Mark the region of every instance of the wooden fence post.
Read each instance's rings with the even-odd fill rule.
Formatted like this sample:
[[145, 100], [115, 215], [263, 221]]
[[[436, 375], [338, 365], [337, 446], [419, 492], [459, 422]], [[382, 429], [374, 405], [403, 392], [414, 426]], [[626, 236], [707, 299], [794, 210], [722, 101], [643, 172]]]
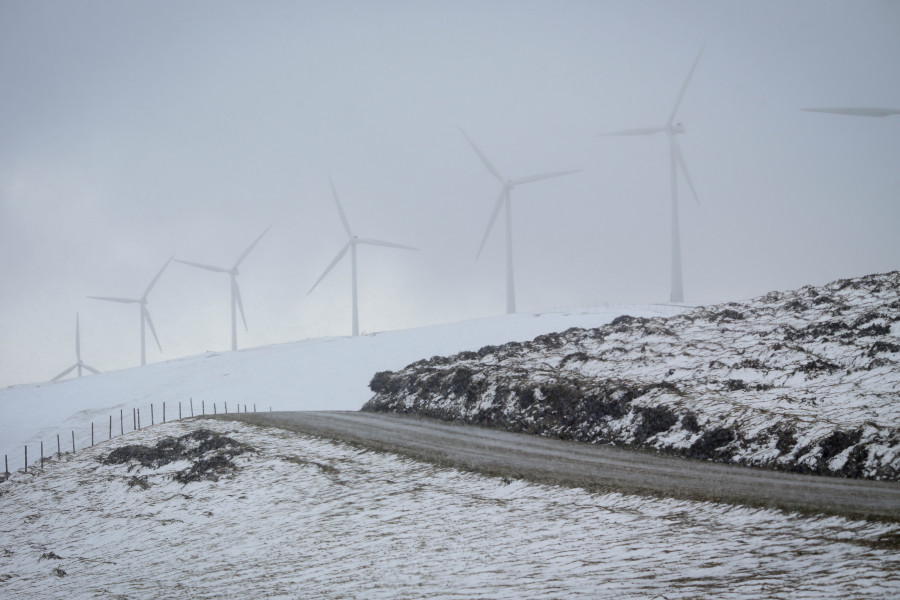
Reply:
[[60, 438], [59, 434], [57, 434], [58, 450], [58, 459], [61, 458], [61, 449]]
[[25, 445], [25, 473], [27, 473], [27, 445]]
[[107, 439], [111, 440], [112, 432], [112, 422], [113, 420], [112, 415], [110, 415], [109, 420], [109, 438]]
[[92, 422], [91, 425], [91, 447], [93, 447], [95, 443], [94, 438], [94, 422]]
[[205, 416], [205, 399], [201, 401], [202, 403], [202, 416]]
[[151, 405], [151, 425], [152, 427], [155, 423], [154, 422], [154, 410], [152, 402]]
[[190, 406], [191, 416], [193, 419], [194, 415], [192, 400], [192, 397], [189, 398], [190, 402]]
[[137, 410], [134, 406], [133, 409], [133, 431], [137, 431], [137, 418], [136, 413], [137, 415]]
[[137, 408], [137, 427], [139, 431], [141, 429], [140, 416], [140, 410], [141, 409]]
[[123, 409], [120, 409], [120, 435], [122, 435], [124, 434], [123, 425]]
[[213, 405], [214, 411], [214, 415], [218, 413], [217, 412], [216, 404], [214, 401]]
[[75, 448], [75, 444], [74, 431], [71, 432], [72, 436], [72, 451], [74, 455], [76, 451]]
[[179, 420], [182, 420], [182, 415], [181, 402], [180, 400], [178, 404], [179, 408]]
[[44, 458], [43, 445], [43, 441], [41, 441], [40, 446], [40, 451], [41, 455], [40, 462], [41, 468], [43, 471], [44, 465]]
[[258, 412], [257, 411], [256, 405], [255, 403], [253, 404], [254, 408], [254, 413]]
[[226, 415], [228, 413], [227, 406], [227, 401], [224, 402], [225, 411]]
[[162, 413], [163, 423], [164, 425], [166, 421], [165, 414], [165, 402], [163, 402], [162, 405]]
[[5, 461], [5, 474], [7, 478], [9, 477], [8, 462], [8, 456], [6, 455], [4, 455]]

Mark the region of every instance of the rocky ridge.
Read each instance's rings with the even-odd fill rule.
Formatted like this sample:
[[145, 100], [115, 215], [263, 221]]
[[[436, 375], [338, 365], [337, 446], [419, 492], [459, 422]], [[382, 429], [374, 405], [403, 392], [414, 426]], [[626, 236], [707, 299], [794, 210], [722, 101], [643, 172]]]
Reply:
[[600, 329], [574, 329], [540, 336], [529, 342], [517, 342], [418, 361], [399, 371], [377, 373], [369, 384], [375, 395], [362, 410], [407, 413], [579, 441], [637, 447], [696, 458], [816, 474], [900, 480], [900, 271], [768, 294], [754, 300], [696, 308], [674, 317], [641, 318], [622, 315]]

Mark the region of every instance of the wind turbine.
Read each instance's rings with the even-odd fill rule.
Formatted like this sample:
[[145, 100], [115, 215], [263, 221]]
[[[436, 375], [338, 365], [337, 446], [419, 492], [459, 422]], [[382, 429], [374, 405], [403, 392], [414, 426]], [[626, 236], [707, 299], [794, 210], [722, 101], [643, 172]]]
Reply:
[[681, 149], [675, 136], [686, 132], [682, 122], [675, 123], [676, 115], [695, 69], [703, 53], [702, 48], [682, 86], [673, 109], [666, 123], [662, 126], [633, 129], [600, 134], [602, 136], [628, 136], [651, 135], [665, 131], [669, 144], [670, 154], [671, 216], [671, 284], [670, 301], [674, 303], [680, 303], [684, 301], [683, 292], [681, 257], [680, 231], [679, 226], [677, 184], [677, 171], [680, 169], [695, 199], [699, 206], [699, 200], [687, 168]]
[[232, 351], [237, 350], [237, 342], [236, 309], [239, 309], [245, 328], [245, 332], [248, 329], [243, 307], [239, 286], [237, 280], [239, 273], [238, 267], [243, 262], [258, 243], [271, 227], [270, 224], [252, 243], [239, 257], [231, 268], [226, 268], [175, 259], [178, 262], [202, 269], [215, 272], [227, 273], [230, 277], [231, 297], [231, 347]]
[[78, 312], [76, 314], [76, 330], [75, 345], [77, 362], [73, 365], [52, 379], [51, 381], [54, 382], [64, 377], [77, 368], [77, 372], [79, 379], [82, 375], [82, 369], [86, 369], [95, 375], [101, 373], [96, 369], [82, 362], [80, 347], [80, 329]]
[[352, 336], [359, 336], [358, 315], [357, 266], [357, 245], [369, 245], [390, 247], [409, 250], [419, 250], [413, 247], [367, 238], [360, 238], [353, 234], [341, 204], [332, 179], [329, 178], [334, 198], [341, 222], [348, 236], [348, 240], [309, 291], [308, 296], [345, 255], [349, 248], [351, 252], [352, 276]]
[[490, 173], [500, 181], [502, 185], [501, 191], [494, 205], [487, 227], [476, 255], [476, 260], [479, 258], [489, 235], [498, 217], [501, 207], [505, 209], [506, 233], [507, 281], [507, 314], [514, 314], [516, 310], [513, 261], [512, 233], [511, 192], [517, 185], [534, 182], [580, 172], [581, 170], [571, 170], [545, 173], [523, 177], [515, 180], [506, 180], [462, 128], [460, 130]]
[[135, 303], [140, 305], [141, 325], [141, 365], [146, 365], [145, 334], [145, 324], [149, 325], [151, 331], [161, 353], [162, 351], [155, 328], [146, 305], [148, 295], [168, 265], [175, 257], [170, 257], [166, 262], [147, 287], [141, 297], [136, 299], [128, 298], [87, 296], [88, 298], [120, 303]]
[[838, 114], [855, 116], [872, 117], [885, 117], [895, 115], [900, 115], [900, 109], [896, 108], [879, 108], [857, 107], [851, 107], [849, 108], [803, 108], [802, 111]]

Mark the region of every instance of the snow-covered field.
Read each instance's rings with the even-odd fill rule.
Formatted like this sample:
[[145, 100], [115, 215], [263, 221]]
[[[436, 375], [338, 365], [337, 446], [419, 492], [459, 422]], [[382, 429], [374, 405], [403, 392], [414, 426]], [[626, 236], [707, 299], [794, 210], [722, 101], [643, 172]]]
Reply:
[[[702, 598], [892, 598], [900, 594], [900, 526], [834, 518], [814, 518], [713, 504], [585, 492], [465, 473], [328, 441], [225, 421], [193, 420], [149, 428], [54, 461], [28, 474], [19, 473], [0, 487], [0, 596], [7, 598], [247, 598]], [[256, 449], [235, 458], [237, 470], [216, 480], [179, 484], [170, 476], [187, 465], [182, 461], [157, 469], [101, 464], [99, 460], [120, 444], [153, 444], [164, 435], [178, 436], [201, 426], [216, 430]], [[149, 487], [127, 484], [141, 476]]]
[[423, 328], [381, 333], [356, 337], [323, 338], [224, 353], [210, 353], [132, 369], [55, 382], [14, 386], [0, 390], [0, 453], [8, 455], [11, 470], [23, 467], [25, 445], [29, 444], [29, 461], [38, 456], [41, 441], [52, 450], [57, 447], [56, 434], [61, 434], [63, 443], [75, 432], [77, 449], [90, 444], [91, 421], [97, 425], [97, 439], [107, 439], [110, 415], [114, 415], [114, 434], [119, 428], [119, 411], [123, 410], [126, 432], [132, 423], [132, 407], [141, 409], [142, 426], [150, 423], [150, 404], [154, 405], [156, 422], [161, 418], [162, 402], [166, 403], [168, 420], [176, 415], [179, 401], [186, 415], [191, 398], [198, 414], [202, 403], [221, 412], [227, 402], [231, 412], [239, 404], [263, 410], [358, 410], [372, 395], [368, 385], [374, 373], [387, 369], [398, 369], [421, 358], [516, 340], [527, 341], [538, 335], [575, 326], [588, 327], [599, 326], [624, 313], [648, 316], [678, 314], [684, 308], [661, 305], [627, 305], [564, 313], [503, 316]]

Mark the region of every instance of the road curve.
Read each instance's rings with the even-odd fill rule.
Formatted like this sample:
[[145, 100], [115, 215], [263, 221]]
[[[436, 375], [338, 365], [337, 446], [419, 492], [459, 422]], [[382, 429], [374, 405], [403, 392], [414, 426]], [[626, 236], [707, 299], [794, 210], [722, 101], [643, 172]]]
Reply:
[[795, 474], [709, 462], [554, 439], [404, 415], [361, 412], [272, 412], [219, 416], [262, 426], [272, 426], [311, 435], [356, 443], [372, 449], [392, 452], [441, 464], [494, 475], [609, 491], [637, 492], [699, 500], [719, 501], [816, 513], [825, 513], [873, 519], [900, 520], [900, 484], [896, 483]]

